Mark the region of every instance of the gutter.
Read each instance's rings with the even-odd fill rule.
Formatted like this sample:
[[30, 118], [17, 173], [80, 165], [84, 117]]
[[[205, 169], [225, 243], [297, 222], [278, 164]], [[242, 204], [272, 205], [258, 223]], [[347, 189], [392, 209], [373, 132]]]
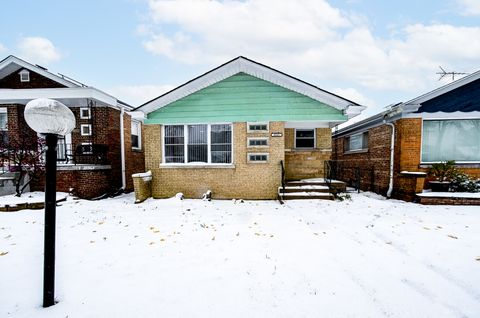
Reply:
[[122, 186], [123, 190], [127, 189], [126, 188], [126, 177], [125, 158], [125, 154], [124, 133], [124, 106], [123, 104], [119, 104], [120, 108], [121, 108], [120, 117], [120, 132], [121, 152], [121, 166]]
[[387, 198], [390, 198], [393, 190], [393, 186], [394, 176], [393, 177], [394, 171], [394, 156], [395, 136], [395, 125], [392, 123], [387, 123], [384, 119], [384, 123], [392, 128], [391, 136], [390, 155], [390, 159], [389, 180], [389, 187], [387, 193]]

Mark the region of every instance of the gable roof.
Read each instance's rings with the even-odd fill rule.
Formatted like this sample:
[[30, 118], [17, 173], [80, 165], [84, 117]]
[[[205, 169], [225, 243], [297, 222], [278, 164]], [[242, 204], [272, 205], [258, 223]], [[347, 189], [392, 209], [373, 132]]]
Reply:
[[80, 83], [75, 83], [74, 81], [66, 79], [64, 76], [59, 76], [54, 74], [50, 72], [45, 68], [27, 62], [15, 56], [11, 55], [0, 61], [0, 79], [6, 76], [23, 68], [28, 69], [37, 73], [43, 76], [70, 88], [75, 87], [81, 87], [86, 85], [80, 85]]
[[357, 115], [366, 108], [354, 102], [322, 89], [316, 86], [282, 72], [242, 56], [239, 56], [203, 74], [154, 99], [147, 102], [136, 108], [136, 110], [141, 110], [147, 114], [189, 95], [200, 90], [225, 79], [241, 72], [264, 80], [309, 97], [343, 111], [352, 116]]

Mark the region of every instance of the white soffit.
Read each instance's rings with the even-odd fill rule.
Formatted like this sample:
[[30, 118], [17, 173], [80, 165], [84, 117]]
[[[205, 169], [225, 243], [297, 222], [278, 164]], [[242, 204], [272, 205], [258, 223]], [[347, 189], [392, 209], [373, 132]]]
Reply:
[[307, 83], [258, 63], [252, 61], [243, 57], [239, 57], [223, 65], [153, 100], [142, 105], [138, 108], [148, 114], [153, 111], [216, 83], [241, 72], [245, 73], [307, 96], [341, 110], [345, 110], [351, 106], [364, 107]]

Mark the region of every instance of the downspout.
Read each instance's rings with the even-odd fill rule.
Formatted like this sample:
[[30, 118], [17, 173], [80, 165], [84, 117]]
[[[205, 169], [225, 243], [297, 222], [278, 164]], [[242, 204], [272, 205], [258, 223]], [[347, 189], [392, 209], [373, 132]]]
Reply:
[[120, 118], [120, 132], [121, 152], [121, 167], [122, 185], [122, 189], [125, 190], [126, 188], [126, 179], [125, 158], [125, 154], [124, 133], [124, 106], [120, 104], [121, 109]]
[[391, 136], [390, 155], [390, 159], [389, 180], [389, 187], [387, 193], [387, 198], [390, 198], [393, 190], [393, 183], [394, 175], [393, 177], [394, 171], [394, 156], [395, 136], [395, 128], [394, 124], [390, 123], [387, 123], [384, 119], [384, 123], [392, 128]]

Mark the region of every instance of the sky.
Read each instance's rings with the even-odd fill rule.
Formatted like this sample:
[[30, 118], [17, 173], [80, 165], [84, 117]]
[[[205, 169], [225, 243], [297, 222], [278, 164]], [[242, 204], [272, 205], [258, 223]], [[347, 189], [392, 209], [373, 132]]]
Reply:
[[11, 54], [48, 68], [51, 72], [64, 74], [90, 86], [103, 90], [132, 105], [137, 106], [229, 60], [241, 55], [275, 68], [368, 107], [362, 117], [377, 113], [390, 104], [409, 100], [451, 81], [450, 77], [439, 81], [439, 65], [448, 71], [471, 73], [480, 70], [480, 0], [410, 0], [396, 1], [374, 0], [274, 0], [213, 1], [113, 0], [78, 1], [42, 0], [18, 0], [3, 2], [0, 23], [0, 58]]

